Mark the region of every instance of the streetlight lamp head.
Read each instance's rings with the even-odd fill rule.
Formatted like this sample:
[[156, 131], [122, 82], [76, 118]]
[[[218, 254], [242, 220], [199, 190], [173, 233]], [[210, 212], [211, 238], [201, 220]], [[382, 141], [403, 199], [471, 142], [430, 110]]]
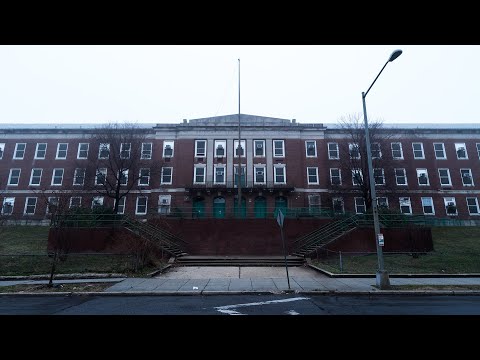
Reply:
[[389, 59], [389, 62], [391, 62], [395, 60], [397, 58], [402, 54], [402, 50], [398, 49], [394, 51], [391, 55]]

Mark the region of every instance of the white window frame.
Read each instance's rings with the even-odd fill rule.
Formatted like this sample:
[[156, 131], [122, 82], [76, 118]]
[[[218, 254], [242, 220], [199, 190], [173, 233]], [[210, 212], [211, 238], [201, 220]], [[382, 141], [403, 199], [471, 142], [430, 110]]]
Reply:
[[[308, 167], [306, 168], [307, 172], [307, 181], [308, 185], [318, 185], [319, 183], [318, 171], [318, 167]], [[315, 181], [310, 181], [310, 177], [314, 177], [313, 176], [315, 177]], [[314, 174], [310, 174], [311, 169], [312, 170], [316, 173]]]
[[[19, 160], [23, 160], [25, 155], [26, 149], [26, 143], [16, 143], [14, 152], [13, 159]], [[23, 145], [23, 150], [20, 150], [18, 149], [19, 145]], [[22, 154], [21, 156], [17, 156], [17, 152], [22, 152]]]
[[[447, 159], [444, 143], [433, 143], [433, 144], [435, 159], [439, 160], [443, 160]], [[441, 145], [442, 149], [443, 155], [442, 157], [437, 156], [437, 151], [441, 151], [435, 149], [435, 145]]]
[[[195, 165], [194, 168], [194, 172], [193, 183], [196, 184], [205, 184], [206, 182], [206, 166], [203, 164], [199, 165]], [[203, 177], [203, 181], [197, 181], [197, 176], [201, 176]], [[203, 174], [199, 174], [198, 171], [198, 169], [202, 169], [203, 170]]]
[[[37, 143], [36, 146], [34, 159], [45, 159], [46, 157], [46, 153], [48, 144], [46, 143]], [[43, 151], [44, 152], [43, 157], [41, 156], [39, 156], [39, 151]], [[45, 145], [45, 148], [42, 150], [39, 149], [40, 145]]]
[[[403, 160], [404, 158], [402, 143], [400, 142], [392, 142], [391, 145], [391, 149], [392, 159], [397, 160]], [[400, 152], [400, 156], [395, 156], [394, 153], [395, 151], [399, 151]], [[399, 149], [394, 149], [393, 146], [398, 144], [399, 145]]]
[[[257, 184], [266, 184], [266, 165], [255, 164], [254, 167], [254, 183]], [[257, 177], [258, 176], [260, 176], [261, 175], [257, 173], [261, 171], [263, 174], [263, 181], [259, 181]]]
[[[339, 155], [339, 147], [338, 143], [334, 142], [328, 142], [327, 145], [328, 159], [332, 160], [336, 160], [340, 158]], [[334, 152], [336, 153], [336, 156], [332, 156], [331, 153]], [[335, 149], [331, 149], [331, 145], [335, 147]]]
[[[147, 143], [142, 143], [141, 154], [141, 156], [140, 154], [142, 160], [148, 160], [152, 158], [153, 146], [154, 145], [150, 142], [145, 142]], [[146, 148], [147, 146], [145, 145], [149, 145], [151, 149], [147, 150]]]
[[[458, 208], [456, 204], [456, 200], [455, 197], [445, 197], [443, 198], [444, 202], [444, 206], [445, 210], [447, 216], [457, 216], [458, 214]], [[447, 210], [447, 206], [452, 202], [455, 207], [455, 213], [448, 213]]]
[[[341, 169], [339, 168], [331, 168], [329, 169], [330, 175], [330, 184], [334, 186], [338, 186], [342, 185]], [[338, 177], [332, 174], [332, 170], [338, 170], [338, 176], [339, 182], [338, 184], [334, 184], [333, 179], [334, 177]]]
[[[74, 170], [73, 185], [76, 186], [83, 186], [85, 181], [86, 169], [84, 168], [77, 168]], [[79, 170], [83, 171], [82, 183], [77, 183], [76, 181], [79, 176], [78, 171], [79, 173]]]
[[[150, 175], [151, 173], [150, 168], [141, 168], [140, 167], [139, 172], [138, 186], [149, 186], [150, 179]], [[148, 174], [146, 175], [142, 175], [142, 171], [146, 171], [144, 170], [148, 171]], [[148, 179], [146, 181], [146, 183], [142, 183], [142, 179], [146, 179], [144, 178]]]
[[[110, 143], [100, 143], [99, 146], [98, 159], [109, 159], [110, 155]], [[104, 151], [108, 152], [107, 156], [101, 156]]]
[[[255, 140], [253, 140], [254, 151], [254, 157], [259, 158], [264, 158], [266, 153], [265, 148], [266, 144], [265, 140], [261, 140], [257, 139]], [[262, 153], [261, 155], [257, 155], [257, 147], [260, 143], [261, 147], [258, 147], [262, 149]]]
[[[305, 154], [307, 158], [316, 158], [317, 156], [317, 150], [316, 141], [314, 140], [306, 140], [305, 143]], [[313, 148], [313, 155], [309, 155], [308, 153], [309, 145], [310, 145], [313, 144], [313, 145], [314, 146], [309, 148]]]
[[[65, 160], [67, 158], [68, 150], [68, 143], [58, 143], [57, 145], [56, 158], [54, 159], [59, 160]], [[65, 156], [60, 157], [60, 151], [65, 152]], [[65, 149], [63, 150], [60, 149], [61, 145], [66, 145]]]
[[[238, 187], [236, 180], [238, 175], [238, 170], [239, 164], [234, 164], [233, 168], [234, 184], [235, 187]], [[243, 188], [245, 185], [246, 187], [246, 181], [247, 176], [246, 171], [246, 164], [241, 164], [241, 170], [244, 180], [242, 183]]]
[[[452, 183], [449, 169], [447, 168], [440, 168], [436, 171], [438, 171], [439, 181], [441, 186], [452, 186]], [[447, 175], [448, 175], [448, 179], [449, 183], [447, 184], [442, 184], [442, 177], [444, 180], [445, 176], [442, 176], [440, 172], [443, 170], [446, 171]]]
[[[474, 183], [472, 171], [470, 168], [461, 168], [460, 171], [460, 173], [462, 181], [462, 185], [468, 187], [473, 187], [474, 185]], [[470, 178], [471, 183], [466, 185], [464, 181], [465, 177], [463, 173], [463, 172], [468, 173], [468, 174]]]
[[[214, 177], [214, 184], [226, 184], [226, 166], [224, 165], [215, 165], [213, 171], [214, 169], [213, 179]], [[221, 176], [218, 174], [217, 175], [217, 171], [221, 171], [218, 169], [222, 169], [223, 173], [223, 181], [218, 181], [217, 176]]]
[[[243, 154], [242, 153], [241, 158], [245, 158], [246, 156], [246, 141], [245, 139], [241, 139], [240, 142], [240, 146], [242, 150]], [[238, 142], [238, 139], [235, 139], [233, 143], [233, 153], [235, 158], [236, 158], [240, 157], [237, 155]]]
[[[273, 172], [274, 178], [274, 184], [286, 184], [286, 165], [284, 164], [275, 164], [274, 167], [274, 174]], [[279, 176], [283, 176], [283, 181], [277, 181], [277, 175]], [[284, 174], [277, 174], [278, 169], [282, 169], [282, 173]]]
[[[63, 182], [64, 170], [63, 168], [54, 168], [52, 173], [51, 186], [62, 186]], [[55, 179], [59, 177], [56, 173], [57, 171], [61, 171], [60, 183], [59, 184], [55, 183]]]
[[120, 171], [119, 169], [118, 176], [120, 179], [120, 186], [126, 186], [128, 185], [129, 169], [123, 169], [123, 171]]
[[[148, 210], [148, 197], [146, 196], [138, 196], [136, 199], [135, 214], [138, 215], [146, 215]], [[141, 212], [137, 210], [139, 210], [139, 200], [141, 199], [145, 199], [145, 205], [141, 205], [142, 207], [145, 206], [145, 212]]]
[[166, 215], [170, 214], [171, 210], [171, 195], [159, 195], [158, 204], [158, 213], [161, 214]]
[[[425, 159], [424, 149], [423, 144], [422, 142], [412, 142], [412, 151], [414, 159]], [[421, 156], [417, 157], [415, 153], [416, 152], [421, 151]], [[420, 145], [420, 149], [418, 150], [415, 149], [415, 145]]]
[[[174, 141], [172, 140], [165, 140], [163, 143], [163, 157], [166, 158], [173, 158], [174, 156]], [[170, 155], [166, 155], [166, 150], [168, 146], [171, 150], [171, 154]]]
[[[21, 169], [19, 168], [13, 168], [11, 169], [10, 170], [9, 177], [8, 179], [7, 186], [18, 186], [20, 182]], [[17, 182], [16, 184], [12, 184], [11, 182], [12, 178], [12, 173], [14, 170], [18, 170], [18, 176], [16, 176], [17, 180]]]
[[[214, 143], [214, 147], [215, 157], [219, 158], [223, 158], [226, 157], [226, 149], [227, 147], [226, 142], [227, 144], [226, 140], [215, 140]], [[219, 148], [223, 149], [223, 153], [222, 155], [218, 154], [218, 150]]]
[[91, 209], [93, 209], [97, 206], [93, 206], [97, 203], [99, 203], [98, 207], [100, 207], [104, 206], [104, 196], [94, 196], [92, 199]]
[[[276, 158], [281, 158], [285, 157], [285, 141], [280, 139], [273, 139], [272, 141], [272, 145], [273, 157]], [[275, 145], [276, 142], [280, 142], [281, 144], [281, 154], [277, 154], [276, 150], [280, 148], [276, 148]]]
[[[430, 186], [429, 178], [428, 174], [428, 170], [425, 168], [417, 168], [416, 170], [417, 178], [417, 182], [419, 186]], [[424, 174], [426, 178], [426, 184], [422, 184], [420, 183], [420, 179], [422, 174]]]
[[[466, 197], [466, 202], [470, 217], [471, 216], [478, 216], [480, 215], [480, 211], [478, 199], [477, 197]], [[469, 205], [468, 200], [470, 199], [474, 199], [475, 203], [474, 205]], [[475, 206], [476, 208], [476, 212], [472, 213], [471, 210], [471, 206]]]
[[[195, 157], [205, 158], [207, 155], [207, 140], [198, 139], [200, 140], [195, 140]], [[199, 144], [202, 143], [204, 144], [204, 151], [202, 155], [199, 151]]]
[[[384, 170], [384, 168], [375, 168], [373, 169], [374, 177], [374, 181], [376, 186], [386, 185]], [[377, 170], [381, 170], [381, 177], [382, 181], [381, 183], [377, 183], [376, 181], [377, 177], [375, 175], [375, 171], [379, 171]]]
[[59, 202], [59, 197], [48, 197], [48, 201], [46, 205], [46, 214], [48, 214], [53, 213], [49, 211], [50, 208], [54, 206], [58, 208]]
[[[131, 143], [121, 143], [120, 146], [120, 159], [130, 159], [131, 153], [131, 147], [132, 149]], [[124, 145], [128, 145], [128, 149], [129, 150], [125, 150], [124, 147], [127, 147], [127, 146]]]
[[381, 203], [380, 204], [380, 199], [385, 199], [385, 205], [384, 207], [388, 209], [389, 207], [388, 197], [384, 196], [379, 196], [381, 197], [377, 197], [377, 208], [379, 208], [379, 209], [383, 207]]
[[362, 169], [353, 169], [351, 170], [352, 176], [352, 185], [355, 186], [360, 186], [360, 183], [355, 181], [357, 180], [356, 179], [355, 174], [359, 174], [362, 181], [363, 183], [363, 174]]
[[[412, 215], [412, 208], [411, 201], [410, 197], [400, 197], [399, 199], [399, 203], [400, 213], [407, 215]], [[408, 206], [409, 210], [409, 212], [403, 212], [402, 210], [402, 206], [406, 206]], [[404, 204], [402, 205], [402, 202], [404, 202]]]
[[[421, 197], [421, 201], [422, 209], [424, 215], [435, 215], [435, 211], [433, 199], [432, 197]], [[426, 212], [425, 209], [426, 206], [431, 206], [432, 210], [432, 212]], [[424, 200], [429, 200], [431, 205], [426, 205], [424, 202]]]
[[[161, 174], [161, 184], [164, 185], [171, 185], [173, 181], [173, 167], [162, 167]], [[164, 175], [165, 169], [170, 169], [170, 181], [164, 181], [164, 176], [169, 176], [165, 174]]]
[[[31, 172], [31, 174], [29, 184], [31, 186], [39, 186], [41, 184], [41, 180], [43, 173], [43, 169], [41, 168], [33, 168]], [[40, 170], [39, 180], [38, 184], [36, 183], [32, 183], [33, 177], [34, 177], [34, 173], [36, 170]]]
[[[395, 168], [394, 171], [395, 179], [397, 187], [398, 186], [408, 186], [408, 180], [406, 174], [406, 169], [404, 168]], [[398, 180], [401, 176], [402, 177], [405, 179], [405, 184], [400, 184], [399, 185]], [[397, 174], [397, 170], [403, 170], [403, 175], [399, 176]]]
[[[360, 147], [358, 143], [349, 143], [348, 146], [350, 159], [360, 159], [361, 157], [360, 151]], [[357, 151], [357, 156], [355, 157], [352, 156], [352, 153], [354, 149], [355, 147]]]
[[318, 194], [310, 194], [309, 193], [308, 198], [309, 211], [316, 211], [318, 212], [321, 208], [321, 196]]
[[480, 143], [476, 143], [477, 155], [480, 160]]
[[[371, 151], [372, 159], [381, 159], [382, 157], [381, 144], [379, 142], [375, 142], [371, 144]], [[378, 156], [375, 156], [374, 154], [374, 150], [378, 150]], [[379, 146], [378, 147], [378, 149], [374, 149], [375, 145]]]
[[[344, 201], [342, 197], [333, 197], [332, 200], [332, 209], [335, 215], [336, 214], [345, 214]], [[341, 212], [337, 212], [335, 208], [335, 201], [339, 201], [341, 204]]]
[[[78, 144], [77, 155], [77, 159], [88, 159], [89, 147], [89, 143], [80, 143]], [[84, 152], [86, 153], [85, 156], [81, 156], [81, 153]], [[85, 146], [86, 144], [86, 149], [82, 149], [82, 146]]]
[[5, 150], [5, 143], [0, 143], [0, 160], [3, 159], [4, 154]]
[[[16, 197], [5, 197], [3, 200], [1, 211], [1, 214], [4, 215], [12, 215], [14, 210], [15, 198]], [[5, 207], [7, 203], [10, 203], [11, 205], [11, 211], [7, 213], [5, 211]]]
[[[468, 155], [466, 145], [466, 143], [456, 143], [454, 144], [455, 148], [456, 155], [458, 160], [468, 160]], [[459, 157], [459, 150], [460, 150], [463, 149], [465, 153], [465, 157]]]
[[[37, 197], [26, 197], [25, 201], [24, 212], [23, 214], [29, 216], [35, 215], [36, 207], [38, 199]], [[27, 212], [28, 207], [32, 207], [33, 205], [33, 212]], [[29, 204], [29, 200], [34, 200], [34, 204]]]
[[[72, 196], [74, 197], [70, 197], [69, 206], [70, 210], [73, 207], [77, 207], [81, 207], [82, 197], [80, 196]], [[73, 203], [73, 199], [79, 199], [79, 201], [78, 206], [77, 205], [73, 206], [72, 203]]]
[[99, 175], [103, 175], [104, 177], [104, 181], [106, 181], [107, 177], [107, 168], [98, 168], [97, 170], [96, 168], [95, 181], [95, 185], [97, 186], [101, 186], [105, 184], [103, 183], [99, 183], [98, 181], [98, 177]]
[[[117, 214], [123, 214], [125, 213], [126, 197], [127, 196], [124, 196], [119, 199], [118, 208]], [[114, 204], [116, 203], [116, 199], [115, 198]]]
[[[366, 208], [365, 199], [362, 197], [354, 197], [354, 201], [355, 211], [356, 214], [365, 214], [366, 212]], [[363, 206], [364, 210], [365, 211], [359, 211], [359, 208], [362, 208]], [[358, 203], [359, 201], [360, 199], [362, 203], [360, 204]]]

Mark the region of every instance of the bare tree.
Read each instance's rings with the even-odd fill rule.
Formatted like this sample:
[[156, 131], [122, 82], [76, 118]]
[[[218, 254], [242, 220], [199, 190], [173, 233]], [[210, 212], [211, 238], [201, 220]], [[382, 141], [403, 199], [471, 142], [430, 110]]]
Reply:
[[[342, 117], [339, 121], [339, 130], [344, 136], [342, 140], [338, 144], [339, 157], [338, 155], [339, 168], [341, 172], [342, 180], [337, 184], [332, 184], [333, 191], [332, 195], [345, 193], [358, 195], [364, 199], [366, 210], [372, 208], [372, 199], [370, 189], [368, 165], [365, 138], [365, 131], [363, 115], [359, 114]], [[372, 164], [374, 171], [374, 177], [376, 186], [377, 198], [384, 197], [388, 194], [394, 192], [396, 187], [395, 182], [394, 163], [390, 149], [390, 145], [393, 135], [390, 131], [384, 129], [382, 120], [369, 121], [369, 132], [371, 148]], [[384, 204], [378, 204], [380, 207]]]
[[92, 144], [98, 151], [90, 151], [84, 176], [86, 187], [94, 193], [114, 199], [114, 213], [118, 213], [120, 201], [133, 190], [141, 191], [144, 180], [159, 177], [161, 172], [161, 163], [152, 160], [152, 142], [146, 139], [146, 131], [141, 129], [138, 125], [130, 123], [119, 124], [115, 123], [110, 123], [99, 129], [92, 136]]

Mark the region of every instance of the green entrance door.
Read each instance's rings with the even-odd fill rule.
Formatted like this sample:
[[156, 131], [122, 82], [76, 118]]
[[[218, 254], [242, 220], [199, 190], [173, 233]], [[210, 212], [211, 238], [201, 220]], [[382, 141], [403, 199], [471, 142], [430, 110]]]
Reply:
[[205, 199], [201, 197], [198, 197], [193, 200], [193, 204], [192, 217], [195, 218], [204, 218], [205, 216]]
[[261, 196], [259, 196], [255, 198], [254, 205], [255, 218], [266, 218], [267, 214], [266, 203], [266, 198]]
[[213, 201], [213, 217], [216, 218], [225, 218], [225, 199], [222, 197], [215, 197]]
[[241, 206], [240, 210], [239, 212], [238, 205], [238, 197], [237, 195], [234, 199], [234, 213], [236, 218], [246, 218], [246, 201], [244, 197], [242, 197]]
[[281, 208], [283, 214], [286, 216], [287, 214], [287, 200], [285, 197], [281, 196], [280, 196], [275, 199], [275, 205], [274, 218], [276, 218], [278, 214], [278, 212]]

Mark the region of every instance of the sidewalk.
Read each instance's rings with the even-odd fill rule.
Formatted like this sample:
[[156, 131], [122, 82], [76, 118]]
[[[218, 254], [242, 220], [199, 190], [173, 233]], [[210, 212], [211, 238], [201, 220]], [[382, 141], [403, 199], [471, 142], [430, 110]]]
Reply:
[[[109, 278], [89, 279], [55, 280], [55, 284], [66, 283], [95, 282], [112, 282], [112, 286], [102, 292], [94, 293], [79, 292], [78, 294], [118, 295], [205, 295], [263, 293], [280, 294], [284, 293], [343, 294], [441, 294], [445, 295], [480, 294], [480, 290], [380, 290], [375, 287], [376, 280], [374, 275], [358, 277], [330, 277], [312, 267], [289, 267], [287, 276], [285, 267], [262, 267], [214, 266], [208, 267], [186, 266], [184, 267], [172, 267], [163, 273], [151, 278]], [[450, 277], [446, 275], [442, 277], [416, 277], [409, 275], [404, 277], [390, 277], [391, 285], [480, 285], [480, 277]], [[48, 280], [4, 280], [0, 283], [0, 287], [17, 284], [48, 283]], [[48, 294], [63, 295], [72, 293], [53, 292]], [[39, 293], [34, 295], [44, 295]]]

